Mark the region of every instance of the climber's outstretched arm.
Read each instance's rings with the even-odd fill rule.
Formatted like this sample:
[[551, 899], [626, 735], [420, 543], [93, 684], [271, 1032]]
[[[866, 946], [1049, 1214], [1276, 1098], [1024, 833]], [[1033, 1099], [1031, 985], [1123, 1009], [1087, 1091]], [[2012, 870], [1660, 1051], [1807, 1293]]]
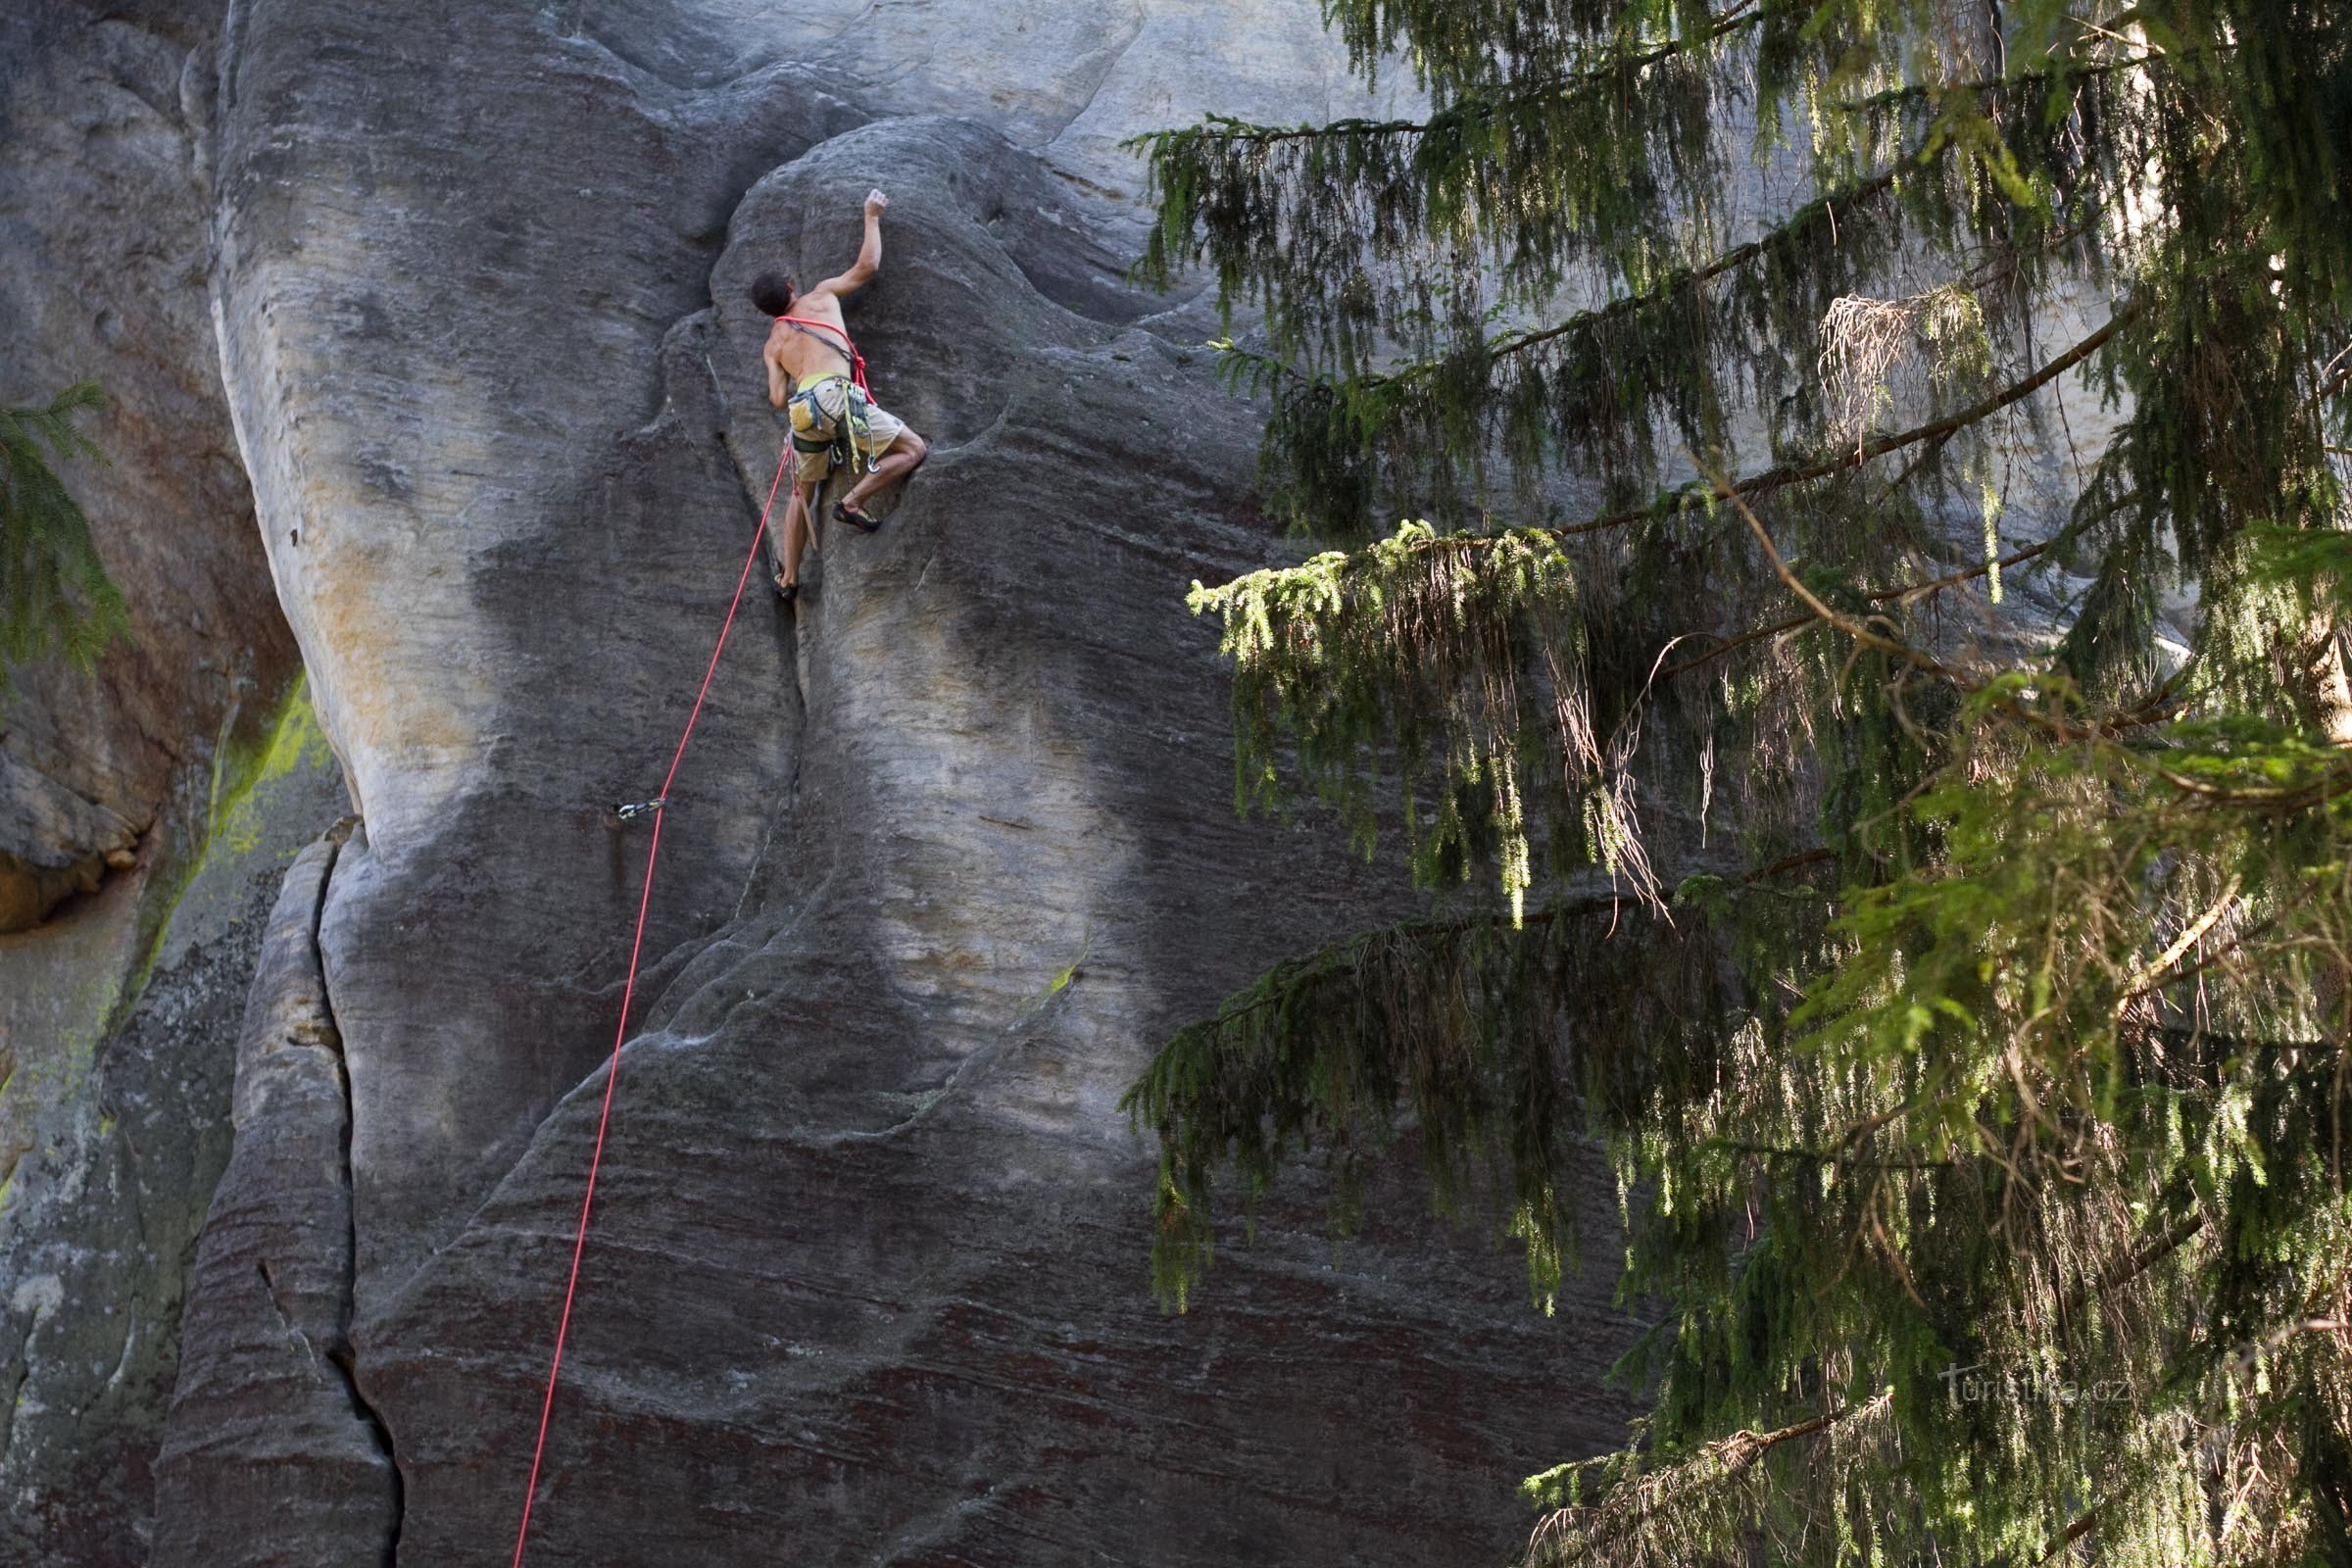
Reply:
[[828, 293], [837, 297], [860, 289], [878, 270], [882, 261], [881, 218], [888, 205], [888, 199], [878, 188], [870, 191], [864, 202], [864, 236], [858, 259], [845, 272], [819, 282], [809, 290], [809, 294]]

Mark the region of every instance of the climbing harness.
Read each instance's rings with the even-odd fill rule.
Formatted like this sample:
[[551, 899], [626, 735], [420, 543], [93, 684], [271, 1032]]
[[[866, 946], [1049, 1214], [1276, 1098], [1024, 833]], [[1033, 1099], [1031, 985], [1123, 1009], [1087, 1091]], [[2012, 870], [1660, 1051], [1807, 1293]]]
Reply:
[[820, 372], [805, 377], [786, 404], [793, 450], [798, 454], [827, 454], [828, 470], [848, 466], [852, 471], [872, 471], [878, 461], [871, 425], [870, 402], [864, 389], [838, 372]]
[[874, 446], [870, 421], [871, 394], [866, 378], [865, 362], [844, 330], [822, 320], [786, 315], [774, 318], [810, 337], [826, 334], [839, 340], [836, 349], [850, 366], [850, 372], [818, 372], [803, 377], [786, 406], [792, 429], [792, 446], [800, 454], [827, 453], [829, 469], [847, 466], [853, 470], [873, 471], [879, 456]]
[[640, 962], [667, 799], [700, 715], [767, 530], [769, 516], [790, 461], [789, 450], [781, 459], [709, 662], [659, 793], [650, 800], [614, 808], [614, 815], [622, 820], [649, 813], [653, 820], [626, 976], [573, 1249], [513, 1558], [513, 1568], [520, 1568], [528, 1539], [533, 1500], [541, 1469], [598, 1179]]

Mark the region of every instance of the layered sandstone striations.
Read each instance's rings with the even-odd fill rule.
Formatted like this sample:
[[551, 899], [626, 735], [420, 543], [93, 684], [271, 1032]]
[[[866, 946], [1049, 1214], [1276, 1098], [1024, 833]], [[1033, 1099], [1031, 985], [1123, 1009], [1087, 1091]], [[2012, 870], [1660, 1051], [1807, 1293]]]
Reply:
[[[223, 395], [268, 566], [238, 580], [282, 604], [358, 824], [307, 851], [231, 946], [253, 984], [240, 1028], [217, 1006], [175, 1059], [207, 1062], [182, 1210], [209, 1207], [166, 1433], [125, 1419], [102, 1542], [38, 1515], [24, 1561], [186, 1564], [450, 1561], [508, 1550], [604, 1078], [647, 828], [606, 808], [653, 794], [702, 671], [779, 452], [742, 284], [764, 266], [815, 277], [848, 260], [868, 185], [892, 191], [885, 275], [851, 313], [882, 398], [932, 439], [935, 456], [876, 537], [829, 534], [795, 612], [748, 599], [664, 820], [662, 872], [533, 1539], [539, 1563], [1383, 1561], [1507, 1549], [1522, 1525], [1511, 1478], [1615, 1436], [1623, 1411], [1596, 1380], [1626, 1333], [1598, 1277], [1552, 1321], [1528, 1311], [1518, 1262], [1476, 1233], [1375, 1232], [1335, 1260], [1313, 1208], [1275, 1213], [1187, 1317], [1160, 1311], [1142, 1264], [1151, 1159], [1113, 1104], [1157, 1040], [1278, 956], [1406, 903], [1319, 829], [1236, 821], [1213, 634], [1182, 610], [1184, 584], [1250, 568], [1281, 549], [1256, 515], [1253, 416], [1213, 382], [1206, 309], [1129, 290], [1137, 174], [1118, 138], [1213, 108], [1292, 120], [1339, 110], [1344, 76], [1308, 4], [1144, 4], [979, 14], [587, 0], [545, 6], [241, 0], [185, 60], [214, 334], [178, 369]], [[62, 1276], [41, 1322], [87, 1321], [108, 1284]], [[325, 820], [307, 794], [272, 818], [273, 845], [314, 837]], [[176, 1291], [191, 1267], [184, 1236], [154, 1267]], [[10, 1484], [46, 1507], [63, 1493], [47, 1470]]]

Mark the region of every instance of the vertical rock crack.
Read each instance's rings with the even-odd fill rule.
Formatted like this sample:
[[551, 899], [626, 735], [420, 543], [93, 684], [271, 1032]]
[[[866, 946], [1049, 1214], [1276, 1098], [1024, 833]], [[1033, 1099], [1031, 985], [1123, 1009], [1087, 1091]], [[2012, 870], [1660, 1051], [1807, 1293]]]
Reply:
[[321, 934], [324, 910], [341, 854], [358, 819], [346, 818], [330, 830], [331, 856], [322, 873], [311, 918], [311, 953], [326, 1026], [323, 1048], [334, 1059], [336, 1081], [343, 1093], [344, 1106], [338, 1178], [345, 1192], [346, 1226], [342, 1295], [336, 1340], [326, 1353], [326, 1362], [333, 1367], [356, 1419], [366, 1426], [385, 1463], [391, 1490], [391, 1518], [378, 1559], [384, 1568], [396, 1568], [406, 1507], [406, 1482], [390, 1425], [361, 1385], [354, 1333], [358, 1254], [356, 1191], [352, 1161], [353, 1129], [357, 1114], [339, 1022], [336, 1017]]

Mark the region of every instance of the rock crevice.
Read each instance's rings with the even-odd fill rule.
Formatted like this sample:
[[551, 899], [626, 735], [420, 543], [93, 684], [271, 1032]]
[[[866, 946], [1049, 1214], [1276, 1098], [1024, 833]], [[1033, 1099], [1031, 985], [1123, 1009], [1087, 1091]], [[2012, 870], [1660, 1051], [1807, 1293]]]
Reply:
[[[318, 941], [319, 923], [339, 858], [360, 825], [349, 817], [295, 858], [270, 915], [238, 1048], [232, 1117], [237, 1142], [204, 1228], [183, 1332], [180, 1369], [157, 1466], [158, 1520], [152, 1564], [346, 1561], [357, 1544], [373, 1541], [388, 1564], [402, 1526], [404, 1487], [390, 1426], [364, 1389], [355, 1336], [350, 1087]], [[269, 1506], [270, 1539], [255, 1541], [251, 1521], [223, 1516], [215, 1499], [236, 1487], [258, 1489]]]
[[[886, 170], [895, 195], [885, 276], [850, 312], [882, 399], [934, 440], [934, 457], [871, 536], [830, 532], [793, 612], [747, 607], [742, 648], [783, 652], [725, 663], [715, 687], [744, 706], [705, 716], [664, 820], [664, 855], [756, 810], [755, 872], [721, 923], [649, 949], [645, 1009], [627, 1045], [534, 1529], [534, 1552], [617, 1563], [763, 1561], [781, 1538], [811, 1558], [952, 1557], [982, 1562], [1390, 1561], [1514, 1532], [1508, 1476], [1612, 1431], [1617, 1409], [1590, 1392], [1619, 1340], [1595, 1281], [1578, 1342], [1526, 1315], [1519, 1264], [1477, 1244], [1366, 1248], [1335, 1272], [1317, 1221], [1270, 1215], [1259, 1257], [1232, 1263], [1222, 1309], [1172, 1322], [1152, 1301], [1137, 1223], [1151, 1164], [1113, 1104], [1154, 1041], [1277, 952], [1396, 902], [1335, 845], [1268, 855], [1254, 828], [1233, 821], [1212, 639], [1182, 609], [1180, 583], [1251, 566], [1269, 540], [1249, 507], [1252, 414], [1217, 393], [1209, 363], [1149, 300], [1091, 296], [1078, 214], [1025, 151], [968, 120], [885, 120], [821, 142], [752, 187], [710, 280], [710, 305], [668, 332], [662, 419], [703, 431], [677, 369], [701, 346], [741, 496], [762, 501], [781, 434], [757, 391], [764, 323], [742, 297], [753, 271], [839, 264], [863, 191]], [[361, 1291], [369, 1375], [404, 1440], [407, 1551], [439, 1561], [493, 1527], [515, 1499], [485, 1483], [528, 1438], [601, 1102], [602, 1062], [569, 1082], [492, 1189], [391, 1291]], [[756, 801], [683, 800], [707, 763], [760, 735], [789, 765]], [[1401, 1472], [1422, 1474], [1409, 1499], [1334, 1533], [1329, 1516]], [[1355, 1410], [1359, 1346], [1397, 1365], [1390, 1407]], [[1316, 1437], [1345, 1419], [1366, 1457], [1332, 1475]], [[731, 590], [742, 537], [709, 545], [701, 568]], [[699, 678], [718, 610], [687, 638], [685, 691]], [[1486, 1407], [1470, 1428], [1449, 1412], [1470, 1383]], [[525, 1020], [492, 1050], [530, 1049], [541, 1026]]]
[[[509, 1527], [544, 1379], [643, 867], [643, 822], [614, 829], [606, 808], [659, 789], [780, 449], [744, 285], [763, 266], [821, 277], [854, 255], [865, 189], [893, 194], [884, 274], [850, 310], [881, 397], [936, 453], [874, 536], [830, 532], [791, 613], [753, 589], [669, 803], [641, 982], [533, 1533], [536, 1556], [614, 1564], [889, 1559], [1055, 1563], [1398, 1562], [1516, 1535], [1508, 1477], [1615, 1431], [1615, 1406], [1591, 1393], [1618, 1339], [1598, 1281], [1571, 1339], [1525, 1313], [1520, 1266], [1482, 1243], [1369, 1242], [1335, 1268], [1315, 1213], [1274, 1212], [1206, 1311], [1171, 1321], [1151, 1298], [1140, 1226], [1151, 1162], [1113, 1107], [1156, 1039], [1279, 955], [1406, 905], [1345, 853], [1234, 821], [1214, 637], [1183, 611], [1182, 584], [1252, 567], [1272, 546], [1250, 495], [1255, 421], [1211, 376], [1212, 316], [1127, 287], [1123, 134], [1323, 81], [1312, 9], [1259, 16], [1250, 0], [1033, 11], [941, 37], [927, 9], [831, 18], [737, 0], [598, 0], [519, 10], [446, 0], [237, 0], [220, 68], [214, 181], [218, 354], [275, 582], [366, 830], [303, 853], [272, 914], [238, 1054], [235, 1155], [206, 1223], [157, 1491], [160, 1568], [461, 1558]], [[791, 29], [842, 21], [865, 59], [828, 89], [755, 63], [825, 46]]]

